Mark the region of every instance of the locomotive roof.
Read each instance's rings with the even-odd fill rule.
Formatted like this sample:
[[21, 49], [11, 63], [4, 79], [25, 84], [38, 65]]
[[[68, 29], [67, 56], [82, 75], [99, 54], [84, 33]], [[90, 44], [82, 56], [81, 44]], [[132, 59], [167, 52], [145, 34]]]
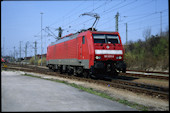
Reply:
[[102, 33], [100, 32], [104, 33], [102, 32], [109, 33], [117, 33], [119, 32], [109, 31], [90, 31], [93, 32], [100, 33], [98, 32]]
[[75, 38], [79, 35], [77, 32], [76, 34], [65, 36], [55, 42], [53, 42], [48, 46], [50, 46], [64, 42]]
[[[96, 31], [86, 30], [88, 31], [84, 31], [84, 33], [88, 32], [95, 33], [101, 33], [105, 34], [109, 33], [114, 34], [120, 34], [118, 32], [112, 31]], [[83, 33], [82, 31], [81, 33]]]
[[71, 34], [61, 37], [60, 39], [55, 42], [53, 42], [48, 46], [50, 46], [64, 42], [75, 38], [79, 35], [81, 36], [82, 35], [86, 34], [87, 32], [96, 33], [109, 34], [107, 33], [111, 34], [109, 33], [114, 34], [120, 34], [118, 32], [110, 31], [96, 31], [86, 30], [88, 31], [78, 32], [74, 34], [71, 33]]

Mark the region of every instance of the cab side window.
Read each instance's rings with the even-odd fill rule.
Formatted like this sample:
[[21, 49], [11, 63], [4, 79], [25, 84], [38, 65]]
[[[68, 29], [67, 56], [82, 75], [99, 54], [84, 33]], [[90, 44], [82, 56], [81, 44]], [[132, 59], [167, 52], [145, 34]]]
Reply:
[[82, 40], [82, 44], [85, 44], [85, 36], [83, 36]]

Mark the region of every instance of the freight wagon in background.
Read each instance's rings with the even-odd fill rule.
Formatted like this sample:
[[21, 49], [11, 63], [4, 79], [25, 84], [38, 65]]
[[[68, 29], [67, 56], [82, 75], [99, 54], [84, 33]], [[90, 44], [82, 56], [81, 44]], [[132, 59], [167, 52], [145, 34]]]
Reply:
[[126, 65], [123, 60], [124, 50], [119, 33], [117, 32], [97, 31], [86, 30], [86, 31], [79, 32], [74, 34], [70, 34], [63, 37], [55, 42], [52, 43], [48, 46], [46, 59], [47, 61], [46, 66], [55, 71], [56, 70], [60, 71], [60, 73], [65, 73], [77, 75], [87, 77], [94, 75], [96, 76], [100, 74], [101, 75], [109, 75], [114, 76], [118, 74], [118, 72], [123, 71], [121, 72], [126, 72]]

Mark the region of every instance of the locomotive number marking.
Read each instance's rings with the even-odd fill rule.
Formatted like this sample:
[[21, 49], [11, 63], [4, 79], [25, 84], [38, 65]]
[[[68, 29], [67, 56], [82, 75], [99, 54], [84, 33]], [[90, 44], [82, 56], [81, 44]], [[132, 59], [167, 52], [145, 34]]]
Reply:
[[104, 55], [104, 58], [114, 58], [114, 55]]

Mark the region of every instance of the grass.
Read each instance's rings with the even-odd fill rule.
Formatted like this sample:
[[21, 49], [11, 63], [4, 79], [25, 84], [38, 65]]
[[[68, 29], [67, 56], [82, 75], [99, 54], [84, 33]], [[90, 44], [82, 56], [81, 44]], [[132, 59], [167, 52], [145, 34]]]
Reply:
[[38, 78], [42, 78], [43, 79], [52, 81], [67, 84], [65, 85], [69, 85], [73, 87], [87, 92], [93, 94], [97, 95], [101, 97], [106, 98], [110, 100], [119, 102], [120, 103], [131, 107], [141, 111], [148, 111], [148, 107], [147, 107], [143, 105], [138, 104], [133, 102], [129, 102], [129, 101], [123, 99], [119, 99], [112, 97], [106, 93], [99, 91], [94, 90], [93, 88], [89, 88], [79, 85], [78, 85], [74, 83], [69, 83], [66, 81], [56, 80], [58, 79], [43, 78], [42, 77], [29, 74], [26, 73], [22, 75]]

